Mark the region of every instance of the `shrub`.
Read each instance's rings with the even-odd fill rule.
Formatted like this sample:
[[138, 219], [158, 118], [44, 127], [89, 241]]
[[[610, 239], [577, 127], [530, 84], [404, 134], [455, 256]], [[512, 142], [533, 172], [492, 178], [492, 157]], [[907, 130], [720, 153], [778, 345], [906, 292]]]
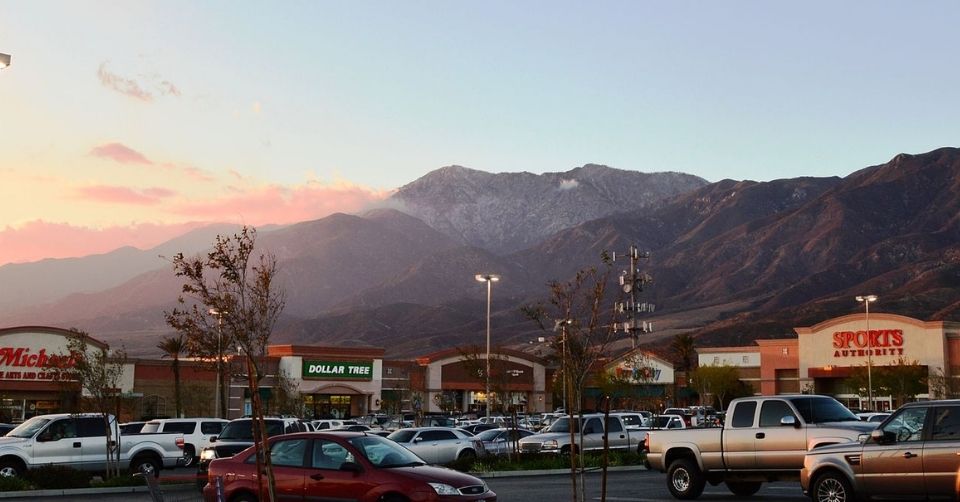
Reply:
[[89, 487], [89, 483], [91, 476], [89, 472], [79, 470], [64, 466], [50, 465], [46, 465], [28, 470], [24, 476], [24, 479], [31, 483], [37, 489], [61, 489], [84, 488]]
[[0, 492], [15, 491], [22, 491], [34, 489], [33, 485], [31, 485], [29, 481], [20, 477], [0, 477]]

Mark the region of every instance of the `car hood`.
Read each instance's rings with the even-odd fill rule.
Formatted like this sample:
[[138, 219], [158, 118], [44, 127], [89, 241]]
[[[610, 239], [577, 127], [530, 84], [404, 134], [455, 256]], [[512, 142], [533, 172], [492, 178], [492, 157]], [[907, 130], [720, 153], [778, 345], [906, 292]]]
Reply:
[[810, 454], [839, 454], [859, 452], [863, 449], [863, 444], [858, 441], [851, 441], [853, 442], [832, 444], [816, 447], [810, 450]]
[[[531, 435], [521, 439], [520, 440], [521, 443], [539, 442], [543, 442], [551, 440], [565, 438], [569, 439], [570, 435], [568, 432], [555, 432], [553, 433], [544, 433]], [[575, 433], [575, 436], [579, 436], [579, 433]]]
[[0, 447], [13, 446], [18, 446], [31, 440], [29, 438], [9, 437], [4, 436], [0, 438]]
[[474, 476], [447, 468], [427, 465], [417, 465], [419, 466], [387, 468], [386, 470], [401, 473], [405, 476], [421, 480], [425, 482], [438, 482], [450, 485], [456, 488], [461, 488], [467, 486], [481, 485], [485, 482]]
[[874, 430], [880, 423], [875, 423], [859, 421], [844, 421], [842, 422], [829, 422], [816, 424], [817, 427], [822, 428], [826, 428], [849, 429], [861, 432], [868, 432]]

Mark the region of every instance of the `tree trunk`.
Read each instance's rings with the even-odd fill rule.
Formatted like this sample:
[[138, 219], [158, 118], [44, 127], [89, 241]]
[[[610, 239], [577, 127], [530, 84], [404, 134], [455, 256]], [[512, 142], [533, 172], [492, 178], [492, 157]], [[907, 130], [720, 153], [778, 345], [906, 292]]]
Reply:
[[258, 373], [252, 356], [247, 354], [248, 387], [251, 395], [252, 421], [256, 451], [258, 492], [263, 494], [263, 477], [267, 479], [267, 494], [269, 502], [275, 502], [275, 488], [268, 439], [264, 425], [263, 415], [258, 384]]

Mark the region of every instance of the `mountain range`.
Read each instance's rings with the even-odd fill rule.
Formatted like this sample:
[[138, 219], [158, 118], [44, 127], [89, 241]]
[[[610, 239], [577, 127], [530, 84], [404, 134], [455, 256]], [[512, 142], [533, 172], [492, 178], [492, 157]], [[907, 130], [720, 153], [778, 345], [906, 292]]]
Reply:
[[[485, 330], [486, 286], [473, 280], [476, 273], [499, 273], [503, 278], [493, 289], [492, 343], [519, 347], [544, 334], [520, 313], [519, 306], [545, 299], [549, 280], [566, 280], [582, 268], [598, 265], [602, 250], [624, 252], [633, 244], [651, 254], [641, 265], [655, 278], [641, 296], [656, 305], [655, 331], [639, 341], [661, 351], [673, 333], [692, 331], [700, 345], [745, 344], [759, 337], [788, 336], [794, 327], [859, 310], [854, 295], [878, 294], [874, 309], [926, 319], [946, 319], [956, 316], [960, 298], [960, 149], [942, 148], [922, 155], [901, 154], [884, 164], [864, 168], [845, 177], [783, 179], [767, 182], [723, 180], [714, 183], [683, 173], [640, 173], [591, 164], [561, 173], [488, 173], [455, 166], [438, 169], [399, 189], [381, 208], [357, 215], [340, 214], [287, 226], [259, 229], [258, 245], [277, 255], [288, 308], [272, 339], [277, 343], [385, 347], [388, 357], [412, 357], [455, 345], [483, 343]], [[114, 345], [123, 344], [132, 354], [150, 355], [159, 336], [170, 333], [161, 313], [174, 305], [180, 285], [164, 255], [198, 253], [213, 242], [213, 235], [235, 232], [236, 227], [218, 226], [199, 230], [151, 250], [124, 249], [103, 255], [0, 267], [0, 325], [46, 325], [81, 328]]]

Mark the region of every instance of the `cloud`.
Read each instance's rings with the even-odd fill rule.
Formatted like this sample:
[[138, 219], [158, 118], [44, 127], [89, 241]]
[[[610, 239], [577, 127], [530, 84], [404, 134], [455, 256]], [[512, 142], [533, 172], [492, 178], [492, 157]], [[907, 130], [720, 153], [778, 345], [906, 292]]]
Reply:
[[153, 74], [143, 78], [143, 82], [109, 71], [107, 62], [102, 62], [98, 68], [97, 75], [102, 85], [112, 90], [145, 103], [150, 103], [154, 101], [154, 95], [180, 97], [182, 93], [178, 87], [168, 80], [162, 79], [159, 75]]
[[142, 205], [154, 205], [159, 203], [164, 199], [174, 196], [177, 193], [170, 189], [157, 187], [144, 189], [139, 191], [128, 187], [101, 185], [96, 185], [81, 188], [77, 190], [79, 196], [83, 199], [90, 201], [101, 203], [119, 204]]
[[579, 181], [574, 179], [569, 180], [561, 180], [559, 187], [560, 190], [569, 190], [577, 188], [579, 185]]
[[97, 157], [110, 159], [120, 163], [136, 163], [150, 165], [154, 163], [140, 153], [120, 143], [109, 143], [92, 148], [89, 154]]
[[124, 246], [132, 246], [142, 249], [151, 248], [196, 228], [203, 227], [204, 223], [194, 222], [165, 225], [161, 224], [142, 224], [96, 228], [77, 226], [64, 223], [52, 223], [41, 220], [36, 220], [17, 227], [0, 228], [0, 264], [30, 262], [45, 258], [64, 258], [105, 253]]
[[209, 221], [234, 222], [256, 225], [269, 224], [285, 224], [321, 218], [337, 212], [358, 212], [388, 197], [392, 192], [375, 190], [347, 183], [329, 184], [310, 182], [296, 187], [285, 187], [274, 185], [252, 188], [233, 187], [230, 195], [217, 199], [179, 203], [172, 209], [175, 213]]

